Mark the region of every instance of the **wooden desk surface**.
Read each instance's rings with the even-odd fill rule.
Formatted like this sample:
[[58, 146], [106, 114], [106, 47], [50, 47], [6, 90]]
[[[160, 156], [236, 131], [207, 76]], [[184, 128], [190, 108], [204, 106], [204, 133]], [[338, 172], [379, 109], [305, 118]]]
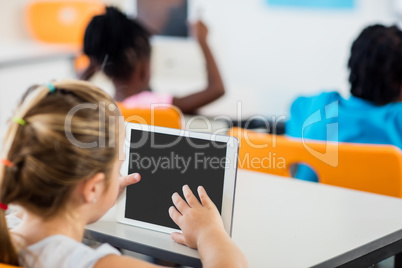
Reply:
[[[237, 183], [232, 237], [245, 254], [251, 267], [333, 267], [343, 265], [353, 267], [357, 260], [360, 264], [369, 263], [377, 258], [379, 261], [402, 250], [402, 200], [395, 198], [278, 177], [261, 173], [239, 170]], [[168, 235], [117, 223], [113, 218], [113, 210], [98, 222], [87, 227], [90, 235], [97, 240], [140, 252], [146, 254], [190, 265], [197, 266], [198, 253], [194, 250], [178, 245], [171, 241]]]

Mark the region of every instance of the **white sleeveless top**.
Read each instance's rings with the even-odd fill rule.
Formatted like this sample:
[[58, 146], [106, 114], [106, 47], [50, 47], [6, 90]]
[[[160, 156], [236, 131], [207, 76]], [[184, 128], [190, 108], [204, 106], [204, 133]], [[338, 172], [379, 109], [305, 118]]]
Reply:
[[[27, 247], [19, 252], [20, 262], [23, 267], [36, 268], [56, 267], [63, 268], [88, 268], [93, 267], [98, 260], [108, 255], [114, 254], [115, 255], [120, 255], [119, 251], [107, 244], [102, 245], [96, 249], [91, 248], [64, 235], [55, 235], [46, 238], [38, 242]], [[20, 221], [17, 217], [9, 215], [11, 216], [7, 216], [8, 227], [11, 229], [15, 227]]]

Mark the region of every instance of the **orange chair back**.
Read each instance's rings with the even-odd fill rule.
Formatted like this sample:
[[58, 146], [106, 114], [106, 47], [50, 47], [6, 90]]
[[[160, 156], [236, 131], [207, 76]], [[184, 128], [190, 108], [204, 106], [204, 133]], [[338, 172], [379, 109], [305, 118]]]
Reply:
[[131, 109], [126, 108], [123, 104], [117, 103], [120, 109], [122, 114], [127, 122], [151, 125], [172, 128], [181, 129], [182, 123], [182, 114], [179, 109], [173, 106], [171, 107], [164, 107], [152, 109], [137, 108]]
[[0, 268], [18, 268], [21, 266], [15, 266], [2, 263], [0, 263]]
[[81, 1], [75, 0], [62, 0], [60, 1], [38, 0], [28, 4], [26, 11], [27, 24], [31, 33], [37, 40], [50, 43], [56, 43], [69, 44], [79, 46], [83, 45], [83, 39], [86, 27], [93, 16], [104, 12], [105, 8], [104, 4], [98, 1], [92, 0]]
[[358, 190], [398, 197], [402, 197], [402, 157], [400, 149], [391, 145], [375, 145], [344, 143], [331, 143], [316, 141], [302, 141], [281, 136], [253, 132], [238, 128], [234, 128], [229, 131], [229, 135], [236, 137], [240, 140], [239, 159], [239, 168], [247, 169], [261, 172], [290, 177], [290, 167], [294, 164], [306, 164], [314, 169], [321, 183]]

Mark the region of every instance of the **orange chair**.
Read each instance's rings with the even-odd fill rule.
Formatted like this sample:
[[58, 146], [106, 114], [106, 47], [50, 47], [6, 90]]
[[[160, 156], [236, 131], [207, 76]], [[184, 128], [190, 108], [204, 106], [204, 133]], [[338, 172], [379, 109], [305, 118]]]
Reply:
[[122, 105], [123, 104], [118, 103], [121, 112], [125, 119], [125, 121], [134, 123], [145, 124], [164, 127], [172, 128], [181, 129], [182, 123], [182, 114], [179, 109], [173, 106], [169, 107], [162, 107], [153, 109], [149, 109], [139, 108], [129, 109]]
[[40, 41], [51, 43], [68, 44], [79, 46], [83, 45], [83, 39], [85, 30], [89, 22], [93, 16], [104, 12], [105, 8], [104, 4], [98, 1], [92, 0], [79, 1], [75, 0], [54, 1], [38, 0], [28, 4], [26, 11], [27, 24], [33, 36]]
[[[94, 0], [86, 0], [82, 1], [74, 0], [62, 0], [58, 1], [40, 0], [30, 2], [26, 9], [26, 23], [31, 34], [36, 39], [43, 42], [58, 44], [64, 44], [71, 45], [80, 49], [82, 48], [85, 30], [89, 22], [94, 15], [104, 13], [105, 7], [102, 2]], [[78, 71], [82, 71], [88, 66], [89, 60], [85, 55], [79, 55], [75, 63], [75, 69]]]
[[2, 263], [0, 263], [0, 268], [18, 268], [21, 266], [14, 266]]
[[290, 177], [290, 167], [295, 164], [303, 163], [313, 168], [317, 174], [320, 182], [326, 184], [358, 190], [398, 197], [402, 197], [402, 156], [399, 148], [389, 145], [376, 145], [341, 143], [331, 143], [316, 141], [301, 142], [300, 140], [292, 139], [286, 137], [254, 132], [238, 128], [234, 128], [229, 131], [229, 135], [236, 137], [240, 140], [239, 159], [239, 168], [247, 169], [261, 172]]

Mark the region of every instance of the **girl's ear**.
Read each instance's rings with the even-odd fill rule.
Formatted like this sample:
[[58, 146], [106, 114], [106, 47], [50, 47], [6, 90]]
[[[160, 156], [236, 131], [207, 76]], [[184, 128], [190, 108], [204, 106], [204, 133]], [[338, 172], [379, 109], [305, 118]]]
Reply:
[[105, 174], [103, 173], [96, 173], [93, 177], [88, 180], [84, 181], [81, 190], [82, 195], [84, 199], [85, 203], [95, 203], [103, 193], [105, 189]]

